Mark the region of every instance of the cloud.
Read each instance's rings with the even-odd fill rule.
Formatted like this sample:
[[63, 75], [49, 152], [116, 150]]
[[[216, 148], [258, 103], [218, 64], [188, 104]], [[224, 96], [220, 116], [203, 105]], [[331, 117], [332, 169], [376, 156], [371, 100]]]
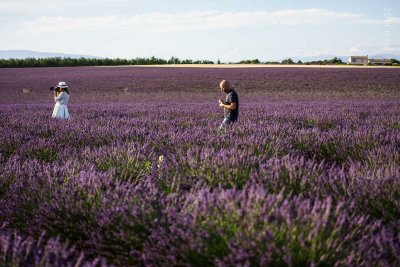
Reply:
[[359, 19], [360, 20], [355, 21], [354, 20], [355, 24], [369, 25], [382, 25], [387, 26], [396, 25], [400, 25], [400, 17], [388, 17], [384, 19], [371, 19], [364, 16]]
[[[16, 32], [27, 34], [31, 33], [38, 34], [46, 33], [73, 32], [89, 32], [150, 33], [178, 33], [212, 29], [219, 30], [233, 28], [261, 26], [284, 25], [322, 25], [342, 23], [372, 23], [372, 21], [367, 21], [363, 15], [350, 13], [340, 13], [326, 10], [316, 9], [306, 9], [304, 10], [288, 10], [272, 12], [261, 11], [245, 12], [226, 12], [222, 13], [214, 11], [177, 13], [152, 13], [129, 16], [101, 16], [71, 17], [63, 15], [57, 16], [42, 16], [29, 21], [25, 21], [17, 27]], [[400, 23], [400, 18], [389, 18], [391, 23]]]
[[385, 24], [394, 25], [399, 25], [400, 23], [400, 17], [391, 17], [387, 18], [385, 21], [384, 20]]
[[353, 55], [360, 54], [362, 51], [361, 45], [356, 45], [358, 46], [351, 47], [348, 49], [348, 53], [349, 55]]
[[389, 45], [385, 46], [382, 48], [382, 52], [400, 53], [400, 45]]
[[113, 5], [117, 4], [138, 2], [141, 0], [71, 0], [67, 1], [63, 0], [12, 0], [0, 0], [0, 13], [14, 13], [32, 14], [46, 12], [56, 12], [65, 11], [65, 9], [69, 9], [91, 7], [95, 6], [98, 7], [102, 5], [113, 4]]
[[232, 61], [234, 57], [235, 58], [239, 53], [239, 48], [231, 47], [230, 47], [228, 51], [223, 54], [222, 60], [225, 61]]
[[[286, 49], [290, 49], [291, 54], [285, 56], [293, 56], [304, 51], [311, 53], [317, 49], [318, 54], [334, 53], [333, 50], [341, 49], [342, 53], [356, 54], [368, 52], [372, 50], [355, 44], [363, 44], [360, 38], [342, 40], [339, 35], [337, 43], [330, 46], [329, 42], [320, 43], [317, 35], [310, 36], [309, 40], [293, 42], [288, 34], [279, 36], [268, 44], [260, 44], [249, 39], [266, 40], [258, 33], [267, 31], [280, 32], [280, 26], [300, 26], [291, 28], [291, 31], [307, 34], [310, 27], [302, 26], [323, 26], [318, 31], [326, 31], [332, 26], [339, 24], [349, 28], [353, 25], [377, 25], [400, 25], [400, 18], [391, 16], [381, 20], [376, 20], [362, 14], [319, 9], [282, 10], [273, 12], [261, 11], [228, 12], [206, 11], [174, 12], [157, 12], [127, 15], [111, 15], [113, 12], [105, 12], [110, 15], [93, 12], [84, 12], [85, 8], [78, 11], [78, 7], [82, 7], [77, 0], [63, 1], [59, 0], [15, 1], [9, 1], [11, 6], [4, 5], [4, 1], [0, 0], [0, 35], [5, 37], [0, 42], [1, 49], [34, 49], [44, 51], [62, 51], [67, 52], [74, 51], [81, 53], [86, 50], [91, 54], [106, 55], [112, 51], [120, 56], [129, 53], [139, 55], [156, 53], [161, 49], [167, 54], [177, 55], [183, 51], [192, 51], [189, 53], [201, 53], [205, 51], [223, 51], [215, 56], [235, 61], [237, 57], [246, 58], [246, 54], [259, 53], [279, 55]], [[7, 16], [2, 16], [1, 10], [6, 6], [10, 10], [20, 7], [26, 11], [30, 8], [34, 15], [11, 18]], [[85, 7], [99, 2], [99, 5], [106, 6], [112, 2], [106, 0], [83, 0]], [[237, 32], [239, 36], [247, 38], [238, 38], [234, 44], [219, 41], [230, 37], [231, 32]], [[392, 44], [398, 43], [393, 34], [393, 42], [387, 42], [372, 51], [377, 51], [386, 47], [386, 51], [394, 49]], [[77, 12], [66, 11], [56, 5], [66, 5], [70, 8], [76, 8]], [[114, 0], [121, 3], [120, 7], [130, 5], [130, 0]], [[56, 45], [49, 41], [55, 39], [64, 40]], [[33, 12], [40, 9], [45, 5], [46, 12]], [[48, 12], [48, 10], [55, 8], [64, 12]], [[300, 42], [304, 48], [299, 48]], [[217, 40], [214, 44], [211, 40]], [[394, 35], [394, 26], [392, 30]]]
[[372, 46], [358, 44], [353, 46], [348, 49], [348, 54], [351, 55], [362, 55], [373, 54], [377, 54], [384, 53], [382, 54], [389, 53], [400, 53], [400, 45], [393, 44], [393, 45]]
[[303, 10], [290, 10], [278, 11], [270, 13], [265, 12], [265, 18], [268, 18], [271, 23], [275, 22], [275, 24], [289, 25], [314, 24], [318, 25], [327, 24], [332, 22], [339, 23], [345, 21], [354, 21], [361, 18], [362, 15], [354, 13], [341, 13], [327, 10], [317, 9], [307, 9]]

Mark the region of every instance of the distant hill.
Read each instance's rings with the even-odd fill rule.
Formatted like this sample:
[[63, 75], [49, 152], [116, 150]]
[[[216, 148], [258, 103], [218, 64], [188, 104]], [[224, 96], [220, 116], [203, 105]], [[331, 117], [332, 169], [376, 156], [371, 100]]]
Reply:
[[348, 58], [348, 56], [344, 56], [326, 55], [318, 55], [320, 56], [302, 57], [293, 57], [292, 59], [296, 62], [300, 60], [303, 62], [307, 62], [323, 60], [328, 59], [326, 60], [332, 59], [335, 57], [339, 58], [340, 59], [344, 62], [347, 62]]
[[70, 54], [62, 53], [42, 52], [33, 51], [29, 50], [0, 50], [0, 58], [3, 59], [7, 59], [14, 58], [18, 59], [31, 58], [42, 58], [57, 57], [82, 58], [80, 57], [89, 58], [102, 58], [100, 57], [88, 55]]
[[[63, 57], [76, 58], [82, 58], [80, 57], [91, 59], [102, 59], [102, 57], [94, 56], [90, 55], [74, 54], [60, 53], [46, 52], [42, 52], [27, 50], [0, 50], [0, 59], [7, 59], [14, 58], [18, 59], [33, 58], [43, 58], [58, 57], [65, 58]], [[347, 62], [349, 56], [322, 55], [321, 55], [317, 56], [305, 57], [290, 57], [294, 62], [298, 62], [300, 60], [303, 62], [307, 62], [323, 60], [328, 59], [326, 60], [332, 59], [336, 57], [340, 59], [344, 62]], [[384, 58], [400, 60], [400, 55], [386, 54], [377, 54], [375, 55], [369, 55], [369, 58], [373, 58], [380, 59]], [[290, 58], [287, 57], [283, 59]]]
[[[340, 59], [344, 62], [347, 62], [349, 57], [350, 56], [344, 56], [326, 55], [318, 55], [320, 56], [304, 57], [292, 57], [293, 61], [298, 62], [296, 61], [300, 60], [303, 62], [307, 62], [323, 60], [328, 59], [326, 60], [332, 59], [335, 57], [339, 58]], [[369, 58], [382, 59], [384, 58], [389, 59], [393, 59], [400, 60], [400, 55], [382, 54], [379, 54], [375, 55], [368, 55]], [[364, 54], [359, 54], [362, 55]]]
[[370, 55], [369, 58], [381, 59], [385, 58], [386, 59], [393, 59], [400, 60], [400, 55], [383, 54], [382, 54], [378, 54], [374, 55]]

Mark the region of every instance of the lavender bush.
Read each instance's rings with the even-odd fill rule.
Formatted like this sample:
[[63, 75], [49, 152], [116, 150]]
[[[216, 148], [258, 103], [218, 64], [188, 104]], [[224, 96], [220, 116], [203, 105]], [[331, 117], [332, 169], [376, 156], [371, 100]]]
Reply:
[[29, 237], [25, 238], [15, 233], [11, 233], [3, 229], [0, 229], [0, 262], [1, 266], [72, 266], [92, 267], [99, 266], [107, 266], [104, 260], [100, 259], [88, 260], [83, 253], [80, 253], [73, 248], [68, 246], [67, 244], [61, 244], [58, 238], [52, 238], [46, 241], [42, 237], [37, 241]]
[[[87, 92], [71, 91], [71, 121], [50, 119], [52, 106], [39, 92], [29, 105], [18, 90], [10, 92], [9, 88], [25, 81], [39, 80], [38, 69], [11, 70], [1, 69], [4, 73], [16, 75], [28, 72], [12, 84], [9, 76], [0, 77], [0, 92], [7, 96], [0, 108], [0, 225], [0, 265], [13, 266], [107, 266], [234, 266], [395, 266], [400, 264], [400, 161], [399, 157], [400, 135], [399, 129], [400, 113], [398, 94], [396, 70], [353, 70], [291, 69], [234, 69], [230, 70], [138, 68], [70, 68], [45, 70], [55, 79], [63, 72], [83, 88], [86, 79], [108, 75]], [[212, 88], [219, 78], [236, 77], [241, 100], [240, 122], [227, 133], [219, 133], [217, 129], [223, 115], [216, 105], [219, 95]], [[344, 86], [335, 75], [370, 83], [354, 85], [354, 92], [343, 92], [338, 86]], [[271, 90], [280, 83], [289, 87], [284, 90]], [[132, 83], [129, 90], [117, 91], [125, 83]], [[91, 96], [99, 96], [97, 103], [87, 103]], [[152, 78], [161, 84], [147, 82]], [[300, 88], [299, 82], [310, 84]]]

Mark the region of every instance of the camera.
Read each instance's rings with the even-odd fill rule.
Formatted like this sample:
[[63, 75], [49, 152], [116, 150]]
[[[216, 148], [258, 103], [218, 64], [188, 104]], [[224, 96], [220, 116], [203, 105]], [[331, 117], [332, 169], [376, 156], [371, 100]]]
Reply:
[[50, 91], [54, 91], [52, 92], [56, 93], [60, 91], [60, 88], [58, 87], [52, 87], [54, 86], [50, 87]]

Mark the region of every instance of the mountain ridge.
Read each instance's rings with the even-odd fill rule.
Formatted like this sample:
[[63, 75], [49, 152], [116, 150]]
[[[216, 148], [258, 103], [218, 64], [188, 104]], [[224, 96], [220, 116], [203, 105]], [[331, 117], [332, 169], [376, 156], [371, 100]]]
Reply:
[[[303, 62], [309, 62], [323, 60], [328, 59], [326, 60], [332, 59], [335, 57], [339, 58], [340, 59], [344, 62], [348, 62], [348, 60], [349, 56], [345, 56], [329, 55], [318, 55], [320, 56], [300, 57], [292, 57], [292, 60], [296, 62], [299, 60], [301, 60]], [[388, 54], [377, 54], [373, 55], [369, 55], [367, 56], [371, 59], [393, 59], [400, 60], [400, 55]], [[360, 56], [364, 56], [364, 54], [360, 54]]]
[[[95, 56], [91, 55], [77, 54], [73, 54], [53, 52], [41, 52], [30, 50], [0, 50], [0, 59], [9, 59], [14, 58], [14, 59], [37, 58], [41, 58], [58, 57], [65, 58], [63, 57], [70, 58], [84, 58], [93, 59], [98, 58], [96, 59], [101, 59], [104, 57]], [[349, 56], [340, 56], [330, 55], [326, 54], [326, 55], [311, 56], [305, 57], [299, 57], [295, 56], [286, 58], [290, 58], [297, 63], [300, 59], [303, 62], [322, 61], [326, 59], [328, 60], [336, 57], [340, 59], [344, 62], [348, 61]], [[375, 55], [369, 55], [369, 58], [373, 58], [380, 59], [384, 58], [400, 60], [400, 55], [388, 54], [377, 54]]]
[[41, 52], [29, 50], [0, 50], [0, 58], [3, 59], [9, 59], [13, 58], [15, 59], [36, 58], [44, 58], [57, 57], [82, 58], [101, 58], [101, 57], [89, 55], [77, 54], [60, 53], [54, 52]]

